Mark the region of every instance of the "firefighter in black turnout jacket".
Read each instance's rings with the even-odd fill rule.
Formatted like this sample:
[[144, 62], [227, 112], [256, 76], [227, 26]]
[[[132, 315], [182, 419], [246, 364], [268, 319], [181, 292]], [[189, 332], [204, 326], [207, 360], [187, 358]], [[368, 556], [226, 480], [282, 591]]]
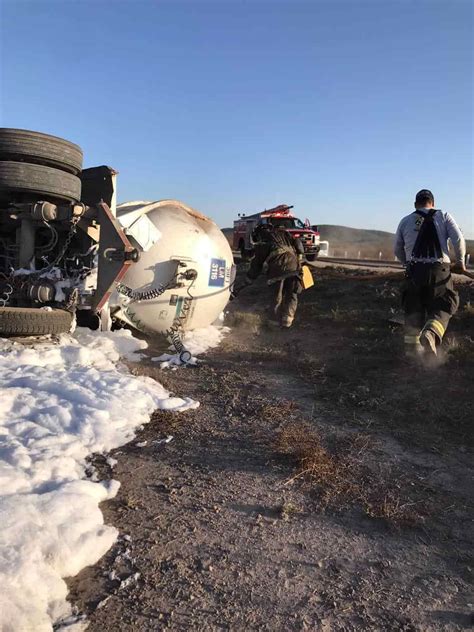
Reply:
[[268, 224], [258, 224], [252, 235], [255, 253], [246, 276], [245, 285], [251, 284], [262, 272], [266, 271], [268, 285], [272, 288], [273, 295], [272, 304], [269, 310], [270, 320], [277, 321], [284, 329], [292, 326], [298, 303], [298, 294], [302, 291], [301, 272], [301, 264], [305, 250], [300, 240], [293, 238], [287, 231]]
[[[397, 258], [406, 265], [406, 276], [402, 296], [402, 301], [405, 312], [405, 347], [409, 355], [424, 351], [433, 354], [437, 354], [437, 348], [441, 343], [450, 319], [457, 310], [459, 302], [458, 293], [454, 290], [451, 269], [462, 273], [465, 269], [465, 241], [461, 232], [453, 218], [447, 213], [434, 208], [434, 196], [430, 191], [424, 189], [417, 193], [415, 201], [415, 211], [402, 219], [397, 229], [395, 247], [394, 251]], [[455, 253], [456, 263], [452, 267], [448, 251], [448, 240], [450, 240]]]

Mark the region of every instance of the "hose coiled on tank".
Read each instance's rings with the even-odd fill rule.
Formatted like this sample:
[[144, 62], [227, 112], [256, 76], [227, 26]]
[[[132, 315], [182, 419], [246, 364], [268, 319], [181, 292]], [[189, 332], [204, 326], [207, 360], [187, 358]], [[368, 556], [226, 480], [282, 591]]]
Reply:
[[[180, 361], [184, 364], [190, 363], [192, 355], [186, 348], [182, 340], [184, 332], [184, 326], [190, 311], [193, 297], [190, 291], [197, 277], [197, 272], [194, 270], [189, 270], [185, 278], [189, 278], [191, 282], [190, 286], [187, 290], [189, 298], [185, 299], [180, 313], [174, 320], [172, 325], [166, 332], [166, 336], [174, 347], [179, 356]], [[120, 283], [115, 286], [118, 293], [130, 299], [130, 303], [155, 299], [160, 296], [175, 283], [177, 276], [176, 274], [170, 281], [150, 290], [140, 292]], [[132, 313], [126, 308], [126, 314], [138, 329], [140, 328], [131, 316]]]
[[168, 339], [173, 345], [179, 356], [180, 361], [185, 364], [189, 363], [193, 355], [186, 348], [182, 340], [182, 338], [184, 331], [184, 325], [187, 319], [191, 306], [193, 298], [188, 288], [188, 293], [190, 297], [185, 299], [180, 313], [174, 320], [170, 328], [165, 332]]
[[146, 301], [155, 299], [162, 295], [168, 288], [174, 280], [175, 276], [169, 283], [165, 284], [161, 284], [156, 288], [151, 289], [146, 291], [136, 291], [125, 285], [120, 283], [116, 285], [117, 292], [131, 300], [131, 302]]

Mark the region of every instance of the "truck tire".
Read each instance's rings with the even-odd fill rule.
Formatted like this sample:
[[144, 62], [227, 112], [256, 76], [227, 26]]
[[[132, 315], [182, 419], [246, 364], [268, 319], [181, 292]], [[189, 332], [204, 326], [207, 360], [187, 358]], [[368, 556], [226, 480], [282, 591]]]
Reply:
[[6, 199], [11, 201], [12, 193], [24, 193], [56, 198], [75, 202], [80, 200], [81, 192], [81, 180], [76, 176], [48, 166], [27, 163], [7, 161], [0, 161], [0, 199]]
[[37, 308], [0, 307], [0, 336], [27, 336], [66, 333], [70, 331], [73, 318], [73, 314], [69, 311], [57, 309], [48, 310]]
[[82, 171], [83, 155], [81, 148], [75, 144], [60, 138], [46, 134], [26, 130], [7, 128], [0, 128], [0, 160], [16, 161], [40, 164], [56, 168], [77, 175]]

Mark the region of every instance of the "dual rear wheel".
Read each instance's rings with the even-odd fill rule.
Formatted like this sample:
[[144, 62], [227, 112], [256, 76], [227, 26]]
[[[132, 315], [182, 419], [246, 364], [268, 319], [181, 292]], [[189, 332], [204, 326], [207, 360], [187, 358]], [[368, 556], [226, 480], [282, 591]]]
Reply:
[[83, 156], [82, 150], [75, 144], [60, 138], [37, 132], [8, 128], [0, 128], [0, 203], [11, 203], [34, 197], [55, 201], [78, 202], [81, 196], [81, 176]]
[[[83, 157], [81, 148], [75, 144], [57, 137], [33, 131], [8, 128], [0, 128], [0, 210], [17, 202], [50, 201], [54, 203], [78, 202], [81, 198], [81, 176]], [[46, 308], [26, 308], [5, 306], [0, 308], [0, 336], [30, 336], [65, 333], [71, 330], [73, 314], [67, 310]]]

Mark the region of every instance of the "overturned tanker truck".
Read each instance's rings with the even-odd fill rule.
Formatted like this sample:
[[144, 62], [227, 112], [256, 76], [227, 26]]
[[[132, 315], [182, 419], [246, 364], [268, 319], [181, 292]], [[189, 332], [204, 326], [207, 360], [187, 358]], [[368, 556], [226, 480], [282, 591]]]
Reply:
[[69, 332], [76, 322], [88, 324], [95, 320], [102, 329], [109, 329], [114, 318], [143, 331], [165, 333], [179, 346], [180, 335], [186, 330], [207, 326], [218, 318], [229, 298], [235, 272], [231, 249], [225, 237], [215, 223], [200, 213], [178, 201], [136, 202], [116, 206], [116, 171], [106, 166], [82, 169], [82, 151], [77, 145], [49, 134], [0, 127], [0, 336], [33, 336]]

